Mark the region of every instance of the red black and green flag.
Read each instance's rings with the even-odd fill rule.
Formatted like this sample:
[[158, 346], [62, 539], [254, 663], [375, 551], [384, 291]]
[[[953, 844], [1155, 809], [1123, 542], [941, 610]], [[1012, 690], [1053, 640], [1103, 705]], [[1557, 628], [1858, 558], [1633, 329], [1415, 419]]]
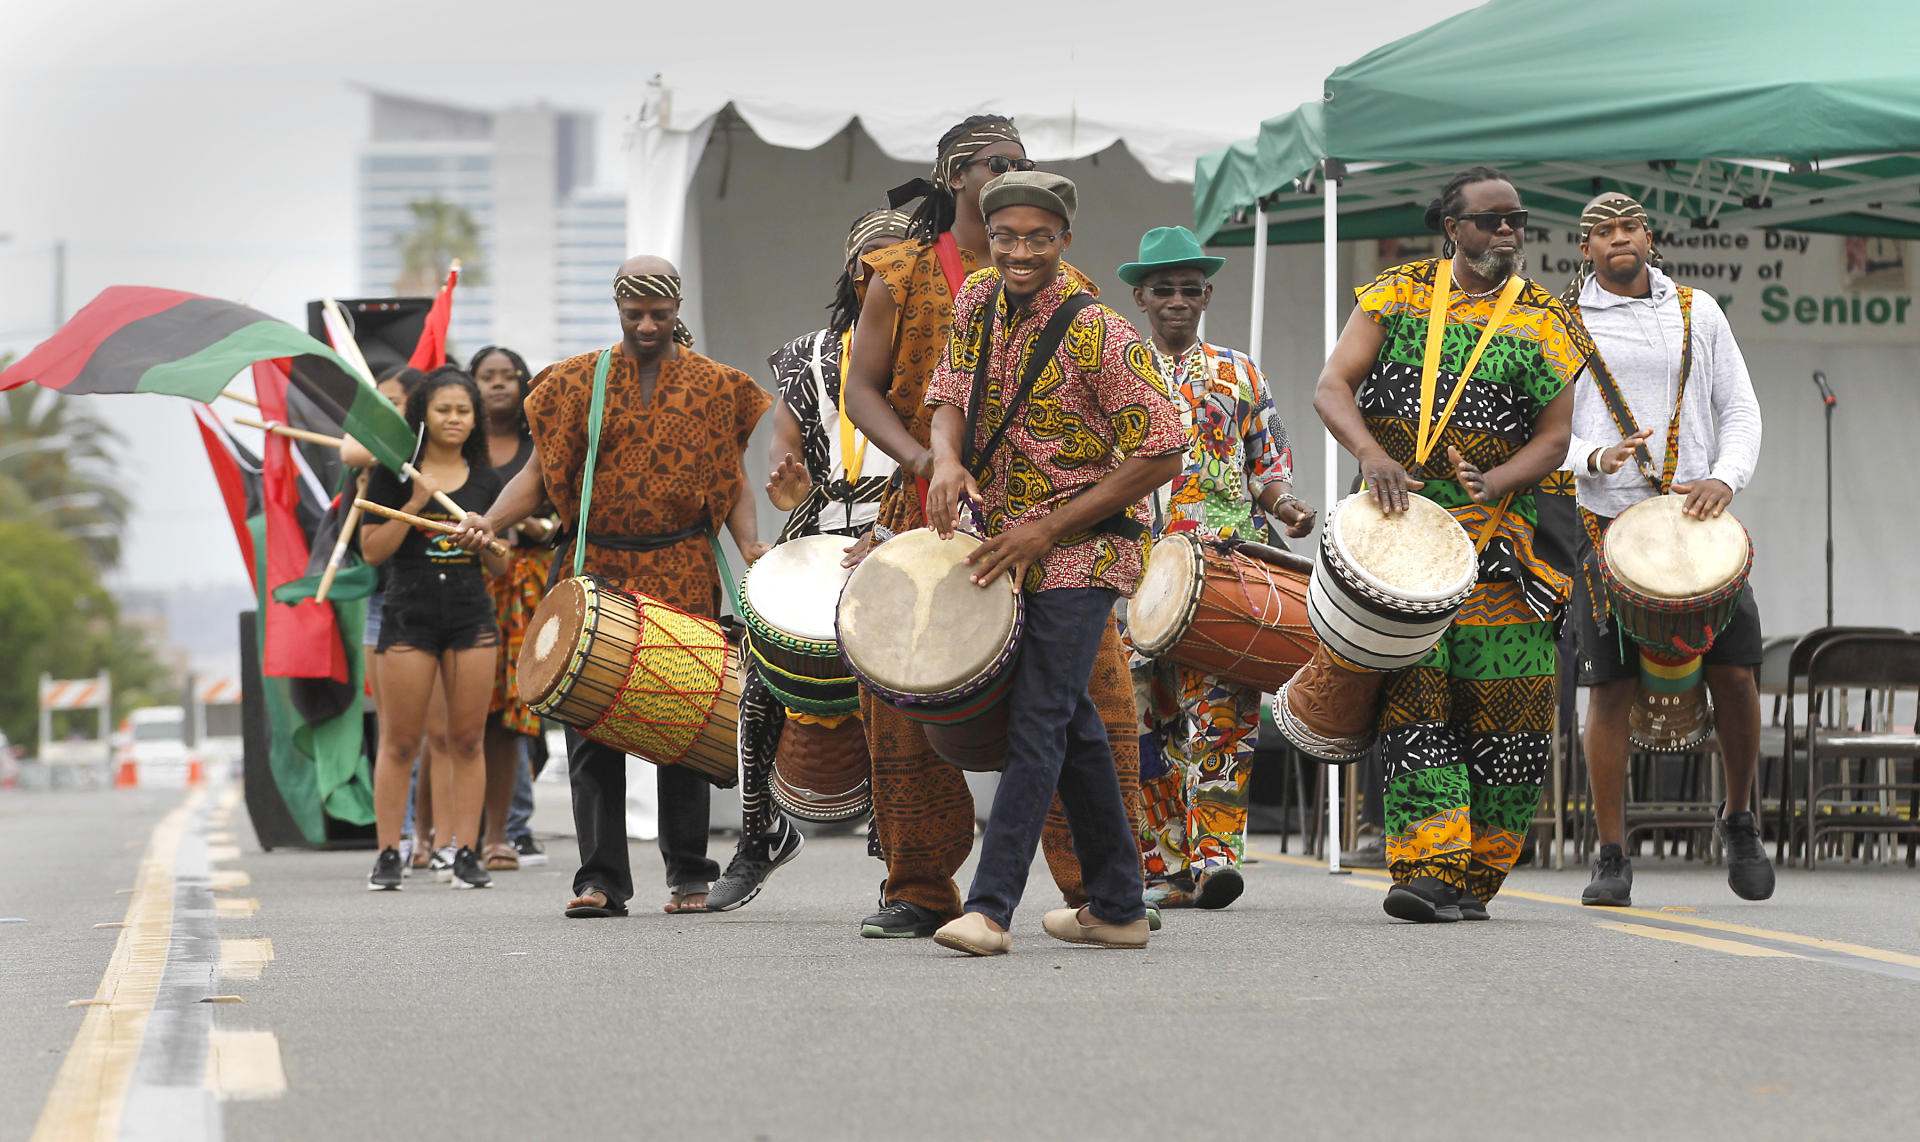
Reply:
[[262, 361], [284, 360], [291, 384], [312, 401], [324, 416], [366, 446], [383, 465], [397, 471], [411, 459], [416, 439], [392, 404], [327, 346], [297, 328], [237, 302], [153, 287], [113, 286], [103, 291], [45, 342], [0, 374], [0, 392], [32, 382], [68, 394], [119, 393], [163, 393], [211, 403], [237, 374]]

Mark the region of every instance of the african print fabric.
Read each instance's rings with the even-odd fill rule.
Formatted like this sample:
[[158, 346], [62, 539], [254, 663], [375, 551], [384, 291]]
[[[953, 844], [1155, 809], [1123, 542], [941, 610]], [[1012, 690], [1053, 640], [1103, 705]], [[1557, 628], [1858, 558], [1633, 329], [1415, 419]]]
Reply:
[[528, 625], [544, 597], [550, 567], [556, 553], [545, 547], [514, 547], [509, 551], [507, 573], [488, 580], [502, 637], [494, 691], [489, 710], [500, 715], [502, 727], [511, 733], [532, 736], [541, 733], [541, 720], [519, 700], [517, 663]]
[[[1183, 450], [1187, 438], [1150, 353], [1131, 324], [1111, 308], [1095, 303], [1076, 314], [993, 457], [980, 484], [987, 534], [996, 535], [1047, 515], [1118, 468], [1128, 456], [1156, 457]], [[1044, 329], [1059, 306], [1084, 288], [1064, 270], [1017, 311], [1011, 311], [996, 268], [972, 274], [957, 301], [948, 350], [927, 388], [927, 402], [968, 410], [979, 347], [985, 330], [992, 331], [983, 406], [977, 411], [976, 448], [1002, 425], [1004, 401], [1011, 400]], [[1027, 570], [1026, 590], [1101, 586], [1130, 596], [1143, 568], [1145, 543], [1095, 526], [1057, 539], [1052, 550]], [[1152, 518], [1143, 499], [1128, 510], [1144, 534]]]
[[[932, 910], [948, 921], [960, 915], [963, 900], [953, 878], [973, 848], [975, 805], [961, 770], [937, 758], [918, 724], [862, 686], [861, 697], [873, 767], [872, 789], [881, 850], [889, 871], [883, 895], [888, 902], [904, 900]], [[1110, 619], [1088, 688], [1105, 724], [1129, 817], [1137, 821], [1139, 808], [1139, 754], [1132, 686], [1116, 625]], [[1055, 797], [1042, 834], [1042, 852], [1067, 905], [1077, 907], [1088, 902], [1063, 809]]]
[[822, 528], [866, 527], [878, 515], [878, 502], [897, 465], [882, 450], [866, 445], [862, 436], [854, 450], [861, 478], [851, 482], [842, 455], [840, 397], [843, 350], [843, 337], [828, 328], [794, 338], [767, 358], [779, 396], [801, 428], [802, 461], [812, 485], [807, 497], [794, 509], [780, 535], [781, 540], [816, 533]]
[[[1593, 348], [1584, 330], [1559, 301], [1534, 282], [1526, 282], [1503, 325], [1491, 339], [1472, 378], [1424, 465], [1415, 464], [1424, 345], [1437, 261], [1427, 260], [1389, 269], [1357, 292], [1359, 307], [1385, 330], [1386, 341], [1356, 399], [1371, 434], [1387, 453], [1427, 485], [1420, 493], [1448, 510], [1472, 533], [1490, 517], [1491, 509], [1476, 504], [1455, 479], [1447, 451], [1453, 447], [1483, 472], [1506, 462], [1531, 438], [1532, 424], [1549, 401], [1578, 376]], [[1523, 605], [1539, 620], [1554, 621], [1565, 607], [1572, 580], [1536, 554], [1534, 536], [1539, 518], [1533, 490], [1515, 494], [1497, 532], [1480, 557], [1481, 580], [1517, 584]], [[1443, 409], [1460, 382], [1459, 373], [1493, 313], [1495, 296], [1472, 298], [1455, 288], [1447, 312], [1433, 408]]]
[[1192, 527], [1208, 538], [1239, 537], [1263, 541], [1265, 521], [1256, 500], [1269, 486], [1292, 481], [1292, 459], [1287, 431], [1274, 408], [1264, 377], [1246, 355], [1199, 341], [1177, 357], [1148, 342], [1156, 368], [1168, 386], [1189, 441], [1184, 469], [1170, 486], [1156, 494], [1159, 529]]
[[[612, 355], [589, 529], [595, 535], [628, 538], [679, 531], [709, 520], [718, 529], [745, 488], [740, 459], [755, 425], [772, 400], [748, 375], [684, 348], [660, 363], [650, 400], [643, 403], [638, 364], [617, 346]], [[571, 357], [545, 368], [534, 380], [525, 408], [540, 458], [545, 489], [561, 520], [571, 527], [577, 519], [596, 351]], [[718, 615], [718, 572], [706, 537], [697, 535], [656, 551], [626, 551], [588, 543], [585, 570], [608, 578], [620, 589], [645, 593], [687, 613], [712, 618]], [[571, 560], [571, 548], [563, 548], [559, 558]]]
[[1139, 837], [1145, 878], [1150, 885], [1189, 874], [1196, 877], [1242, 862], [1248, 809], [1247, 795], [1260, 712], [1260, 695], [1253, 689], [1175, 664], [1152, 664], [1175, 697], [1178, 714], [1163, 730], [1165, 771], [1153, 778], [1142, 777]]

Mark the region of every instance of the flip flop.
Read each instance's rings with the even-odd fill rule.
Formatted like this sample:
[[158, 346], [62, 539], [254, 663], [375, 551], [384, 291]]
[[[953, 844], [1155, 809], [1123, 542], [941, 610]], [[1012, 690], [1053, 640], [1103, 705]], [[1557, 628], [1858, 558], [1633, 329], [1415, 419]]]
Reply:
[[709, 895], [705, 893], [675, 893], [669, 903], [663, 907], [663, 912], [670, 914], [693, 913], [705, 913], [712, 910], [705, 904], [697, 907], [679, 905], [678, 901], [692, 895]]
[[587, 904], [570, 905], [563, 911], [566, 918], [603, 918], [624, 917], [629, 913], [624, 906], [615, 906], [610, 903], [610, 897], [602, 890], [594, 889], [578, 895], [598, 895], [604, 903], [599, 905]]

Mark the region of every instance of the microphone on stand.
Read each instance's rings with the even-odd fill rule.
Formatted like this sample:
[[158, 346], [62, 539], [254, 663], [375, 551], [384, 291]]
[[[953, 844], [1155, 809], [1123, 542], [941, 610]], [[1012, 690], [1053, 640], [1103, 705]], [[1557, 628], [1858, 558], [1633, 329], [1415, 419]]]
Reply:
[[1823, 371], [1815, 370], [1812, 375], [1812, 380], [1817, 387], [1825, 404], [1830, 407], [1835, 406], [1837, 402], [1835, 395], [1828, 383]]

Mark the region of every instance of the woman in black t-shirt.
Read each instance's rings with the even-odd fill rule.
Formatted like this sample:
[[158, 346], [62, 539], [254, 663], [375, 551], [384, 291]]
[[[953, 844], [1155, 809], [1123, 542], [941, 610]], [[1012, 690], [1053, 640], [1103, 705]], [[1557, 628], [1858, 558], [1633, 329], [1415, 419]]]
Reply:
[[[375, 772], [376, 827], [381, 850], [368, 885], [379, 890], [399, 887], [399, 843], [411, 764], [419, 749], [436, 680], [440, 680], [447, 707], [445, 751], [431, 751], [430, 783], [443, 846], [453, 847], [453, 887], [486, 887], [491, 881], [476, 852], [484, 786], [483, 734], [500, 640], [485, 576], [503, 570], [503, 562], [491, 554], [468, 552], [450, 543], [444, 534], [385, 519], [362, 525], [361, 548], [368, 563], [387, 567], [379, 650], [382, 654], [380, 743]], [[405, 483], [383, 467], [370, 475], [366, 498], [429, 519], [459, 521], [430, 497], [441, 489], [464, 510], [485, 511], [502, 488], [490, 464], [478, 390], [465, 372], [450, 366], [435, 370], [407, 397], [407, 420], [423, 437], [417, 477]]]

